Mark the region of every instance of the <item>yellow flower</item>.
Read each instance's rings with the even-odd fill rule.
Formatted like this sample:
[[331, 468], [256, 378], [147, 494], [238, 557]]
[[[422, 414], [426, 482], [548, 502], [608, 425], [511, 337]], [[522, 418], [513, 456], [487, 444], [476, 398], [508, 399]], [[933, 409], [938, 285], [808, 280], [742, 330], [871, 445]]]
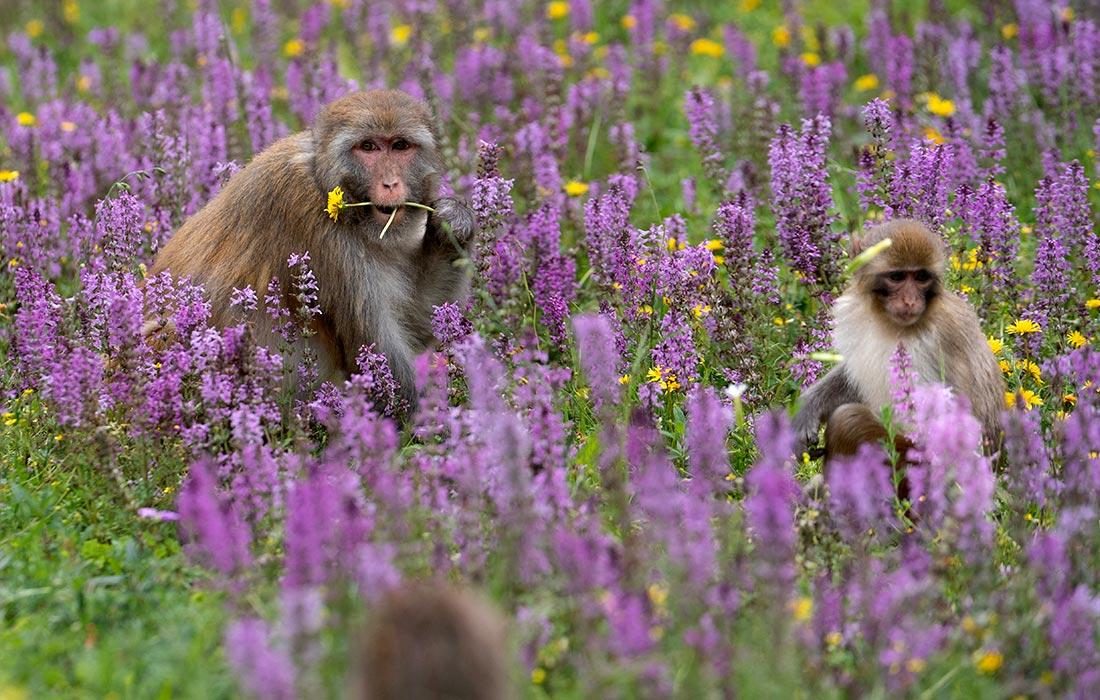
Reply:
[[589, 188], [589, 184], [575, 180], [572, 180], [564, 184], [563, 188], [566, 194], [570, 196], [581, 196], [588, 192]]
[[925, 138], [933, 143], [940, 144], [944, 143], [944, 138], [936, 129], [930, 126], [926, 126], [923, 131]]
[[631, 377], [628, 373], [627, 375], [621, 375], [618, 380], [621, 385], [629, 384]]
[[670, 251], [682, 250], [686, 246], [675, 237], [670, 237], [667, 242], [667, 246]]
[[397, 46], [404, 46], [408, 41], [412, 33], [412, 27], [408, 24], [402, 24], [394, 26], [391, 30], [390, 35], [391, 44], [392, 43]]
[[906, 668], [910, 673], [919, 674], [926, 668], [926, 663], [924, 659], [918, 658], [911, 658], [906, 663]]
[[692, 311], [697, 318], [701, 318], [703, 315], [712, 311], [712, 307], [708, 304], [696, 304]]
[[326, 211], [332, 220], [336, 221], [338, 217], [339, 211], [344, 207], [343, 198], [344, 194], [341, 187], [338, 186], [328, 193], [328, 202], [326, 207]]
[[248, 14], [246, 8], [234, 8], [231, 17], [230, 24], [232, 33], [238, 35], [243, 33], [247, 25]]
[[596, 44], [599, 40], [600, 36], [598, 32], [591, 31], [586, 33], [579, 35], [580, 40], [584, 43], [588, 45], [592, 45]]
[[1075, 348], [1079, 348], [1085, 345], [1088, 341], [1084, 335], [1078, 331], [1074, 330], [1068, 334], [1067, 339], [1070, 344]]
[[36, 38], [41, 35], [44, 29], [44, 25], [42, 21], [37, 19], [32, 19], [25, 24], [25, 33], [32, 38]]
[[1016, 37], [1018, 33], [1018, 26], [1014, 23], [1009, 23], [1002, 26], [1001, 29], [1002, 37], [1007, 40]]
[[1100, 299], [1090, 299], [1085, 302], [1086, 308], [1093, 310], [1100, 308]]
[[1003, 340], [998, 338], [988, 338], [987, 341], [991, 350], [993, 354], [998, 355], [1002, 352], [1004, 344]]
[[669, 16], [669, 20], [680, 30], [686, 32], [692, 31], [696, 26], [696, 22], [691, 16], [680, 13], [674, 13]]
[[705, 248], [711, 251], [724, 249], [724, 245], [721, 240], [717, 239], [709, 239], [705, 241]]
[[20, 112], [17, 116], [17, 121], [20, 126], [32, 127], [36, 125], [36, 116], [28, 112]]
[[953, 115], [955, 111], [954, 101], [941, 99], [936, 93], [929, 93], [927, 106], [929, 111], [933, 114], [944, 117]]
[[693, 41], [690, 46], [690, 50], [692, 54], [713, 57], [715, 58], [720, 57], [724, 54], [724, 48], [722, 44], [713, 40], [706, 38], [700, 38]]
[[811, 52], [805, 52], [801, 54], [801, 58], [805, 64], [810, 67], [814, 67], [820, 65], [821, 59], [817, 53]]
[[976, 659], [976, 665], [979, 671], [984, 674], [992, 674], [996, 672], [1003, 666], [1004, 658], [1002, 653], [997, 650], [981, 652]]
[[774, 45], [781, 48], [789, 45], [790, 41], [790, 30], [784, 25], [775, 28], [772, 33], [772, 40]]
[[1034, 380], [1041, 383], [1040, 368], [1035, 362], [1028, 360], [1018, 360], [1016, 364], [1016, 368], [1027, 372], [1032, 376]]
[[879, 80], [875, 74], [866, 74], [861, 76], [855, 81], [854, 86], [855, 89], [862, 92], [876, 89], [879, 85]]
[[760, 0], [741, 0], [740, 5], [740, 10], [743, 12], [750, 12], [756, 9], [760, 4]]
[[655, 583], [648, 586], [647, 591], [647, 595], [654, 606], [658, 609], [663, 608], [666, 604], [669, 592], [668, 589], [658, 584]]
[[16, 170], [0, 170], [0, 182], [6, 182], [18, 179], [20, 173]]
[[637, 23], [637, 19], [632, 15], [628, 14], [624, 15], [620, 21], [621, 26], [628, 31], [632, 30], [636, 27]]
[[79, 19], [80, 13], [78, 3], [74, 0], [66, 0], [63, 4], [63, 15], [66, 22], [70, 24], [75, 24]]
[[1006, 402], [1009, 408], [1014, 408], [1017, 402], [1018, 398], [1023, 398], [1025, 409], [1029, 410], [1035, 406], [1045, 405], [1035, 392], [1026, 389], [1022, 389], [1015, 393], [1005, 392]]
[[76, 82], [76, 86], [79, 92], [86, 92], [91, 89], [92, 84], [92, 80], [91, 76], [87, 75], [81, 75]]
[[647, 382], [652, 383], [656, 383], [660, 381], [662, 376], [662, 372], [660, 366], [656, 366], [648, 370], [646, 377]]
[[1028, 319], [1022, 319], [1016, 321], [1006, 328], [1006, 332], [1016, 334], [1025, 334], [1041, 332], [1041, 328], [1035, 321]]
[[546, 11], [546, 16], [551, 19], [561, 19], [569, 15], [569, 2], [558, 0], [548, 4]]
[[803, 596], [789, 603], [789, 608], [795, 620], [799, 622], [806, 622], [811, 618], [813, 610], [813, 599]]
[[825, 640], [829, 646], [836, 647], [840, 645], [843, 641], [843, 636], [841, 632], [837, 631], [833, 631], [826, 635]]
[[1061, 13], [1061, 19], [1066, 22], [1071, 22], [1075, 17], [1074, 11], [1072, 7], [1067, 6], [1062, 8]]
[[533, 684], [540, 685], [545, 682], [546, 678], [546, 671], [541, 667], [537, 667], [532, 670], [531, 675], [531, 681]]
[[491, 29], [487, 27], [479, 27], [473, 31], [473, 38], [476, 43], [485, 43], [492, 35]]
[[304, 42], [298, 38], [287, 41], [284, 45], [283, 50], [285, 55], [291, 58], [299, 56], [303, 53], [305, 46]]

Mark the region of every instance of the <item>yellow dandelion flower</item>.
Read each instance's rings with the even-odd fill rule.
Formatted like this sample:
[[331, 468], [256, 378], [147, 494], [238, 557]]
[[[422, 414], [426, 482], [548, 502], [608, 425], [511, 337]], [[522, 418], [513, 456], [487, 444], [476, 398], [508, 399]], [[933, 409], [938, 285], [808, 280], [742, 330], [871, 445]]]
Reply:
[[621, 17], [620, 24], [624, 30], [625, 29], [629, 31], [634, 29], [637, 24], [637, 20], [635, 16], [628, 14]]
[[716, 264], [720, 265], [724, 263], [724, 256], [718, 255], [714, 255], [712, 256]]
[[712, 251], [724, 249], [724, 245], [722, 241], [718, 239], [709, 239], [705, 241], [704, 245], [706, 249]]
[[843, 636], [841, 632], [837, 631], [833, 631], [826, 635], [825, 640], [829, 646], [836, 647], [840, 645], [843, 641]]
[[937, 93], [929, 93], [927, 106], [929, 111], [933, 114], [944, 117], [953, 115], [956, 111], [953, 101], [942, 99]]
[[806, 622], [811, 618], [813, 610], [813, 602], [812, 598], [803, 596], [789, 603], [789, 608], [794, 619], [799, 622]]
[[652, 315], [653, 309], [651, 305], [646, 304], [641, 306], [638, 310], [641, 314], [646, 315]]
[[812, 52], [805, 52], [801, 54], [801, 58], [805, 65], [812, 67], [820, 65], [821, 61], [819, 54]]
[[863, 92], [873, 90], [879, 88], [879, 80], [875, 74], [865, 74], [856, 79], [853, 85], [856, 90]]
[[304, 52], [305, 44], [301, 39], [295, 38], [286, 42], [283, 47], [283, 51], [286, 56], [292, 58], [299, 56]]
[[531, 672], [531, 682], [536, 685], [540, 685], [544, 683], [546, 679], [546, 671], [541, 667], [536, 667]]
[[546, 16], [551, 19], [561, 19], [568, 16], [570, 10], [568, 2], [558, 0], [548, 4], [546, 11]]
[[669, 20], [679, 29], [685, 32], [689, 32], [695, 29], [696, 25], [695, 20], [690, 16], [682, 13], [674, 13], [669, 16]]
[[1100, 307], [1100, 299], [1090, 299], [1085, 302], [1086, 309], [1094, 310]]
[[0, 182], [7, 182], [15, 180], [19, 177], [20, 173], [16, 170], [0, 170]]
[[37, 121], [35, 115], [28, 112], [20, 112], [17, 116], [17, 122], [20, 126], [31, 127], [36, 126]]
[[979, 653], [976, 660], [976, 665], [979, 672], [989, 675], [997, 672], [1003, 666], [1004, 658], [1002, 653], [997, 650], [990, 650]]
[[760, 4], [761, 0], [741, 0], [740, 5], [740, 10], [745, 13], [750, 12], [758, 8]]
[[1018, 32], [1018, 25], [1014, 23], [1009, 23], [1001, 26], [1001, 33], [1003, 38], [1007, 40], [1011, 39], [1017, 36]]
[[772, 30], [772, 41], [775, 46], [782, 48], [788, 46], [790, 42], [790, 31], [784, 24]]
[[712, 311], [712, 307], [708, 304], [703, 304], [699, 303], [701, 304], [696, 304], [694, 308], [692, 309], [693, 313], [697, 318], [701, 318], [703, 315]]
[[647, 595], [654, 606], [659, 609], [666, 605], [669, 592], [668, 589], [658, 584], [654, 583], [649, 585], [647, 588]]
[[619, 384], [624, 385], [629, 384], [631, 377], [628, 373], [627, 375], [623, 375], [618, 378]]
[[37, 19], [32, 19], [25, 24], [25, 33], [32, 38], [36, 38], [41, 35], [44, 29], [44, 25], [42, 21]]
[[1006, 332], [1014, 334], [1027, 334], [1041, 332], [1041, 327], [1035, 321], [1028, 319], [1021, 319], [1016, 321], [1006, 328]]
[[721, 57], [724, 53], [724, 46], [719, 42], [706, 38], [700, 38], [693, 41], [690, 46], [690, 50], [692, 54], [716, 58]]
[[1038, 365], [1034, 362], [1029, 360], [1019, 360], [1016, 364], [1016, 368], [1024, 371], [1030, 374], [1036, 382], [1041, 382], [1040, 369]]
[[1004, 345], [1003, 340], [998, 338], [988, 338], [987, 341], [991, 350], [993, 354], [998, 355], [1002, 352]]
[[1074, 348], [1079, 348], [1085, 345], [1088, 341], [1084, 335], [1075, 329], [1067, 335], [1067, 340]]
[[599, 32], [591, 31], [586, 33], [579, 35], [580, 40], [587, 45], [593, 45], [598, 42], [600, 37]]
[[1045, 405], [1043, 401], [1034, 391], [1026, 389], [1020, 389], [1016, 394], [1006, 395], [1008, 407], [1013, 409], [1018, 399], [1022, 399], [1024, 403], [1024, 407], [1027, 411], [1036, 406], [1040, 406]]
[[648, 370], [646, 377], [647, 382], [652, 383], [656, 383], [661, 381], [662, 376], [662, 372], [660, 366], [656, 366]]
[[337, 221], [339, 212], [344, 206], [343, 198], [344, 194], [342, 188], [338, 186], [328, 193], [328, 198], [326, 211], [332, 220]]
[[785, 325], [786, 321], [781, 317], [775, 317], [773, 320], [774, 324], [778, 326], [782, 326]]
[[926, 126], [923, 130], [923, 134], [926, 139], [937, 144], [943, 144], [945, 139], [938, 130], [930, 126]]
[[491, 29], [487, 27], [479, 27], [473, 31], [473, 38], [476, 43], [485, 43], [492, 35]]
[[408, 24], [401, 24], [395, 26], [391, 29], [390, 36], [391, 43], [397, 46], [403, 46], [408, 43], [408, 41], [412, 33], [412, 26]]
[[566, 194], [570, 196], [579, 196], [583, 195], [589, 191], [589, 184], [575, 180], [571, 180], [564, 184], [563, 188]]
[[1075, 394], [1067, 393], [1068, 394], [1063, 394], [1062, 398], [1064, 403], [1069, 406], [1075, 406], [1077, 402], [1077, 398]]

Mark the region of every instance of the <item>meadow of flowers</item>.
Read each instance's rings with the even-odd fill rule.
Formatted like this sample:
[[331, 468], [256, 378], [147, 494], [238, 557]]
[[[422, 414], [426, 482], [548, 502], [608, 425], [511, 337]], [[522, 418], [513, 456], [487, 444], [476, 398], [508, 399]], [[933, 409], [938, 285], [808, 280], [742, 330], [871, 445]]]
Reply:
[[[482, 590], [509, 618], [517, 698], [684, 698], [1100, 698], [1100, 243], [1096, 230], [1100, 188], [1100, 4], [1092, 0], [897, 3], [446, 0], [67, 1], [7, 3], [0, 13], [0, 339], [0, 698], [346, 698], [358, 631], [381, 592], [410, 580], [443, 581]], [[318, 385], [314, 366], [289, 361], [320, 284], [306, 258], [294, 260], [296, 313], [280, 307], [278, 290], [244, 290], [234, 302], [273, 314], [287, 342], [279, 350], [256, 346], [246, 327], [210, 328], [201, 289], [144, 274], [158, 247], [260, 149], [308, 124], [319, 107], [352, 88], [397, 87], [428, 100], [440, 117], [448, 172], [443, 189], [470, 201], [481, 226], [470, 253], [476, 276], [468, 305], [438, 307], [433, 321], [441, 348], [419, 359], [420, 410], [404, 425], [384, 357], [365, 347], [346, 386]], [[894, 416], [910, 427], [923, 457], [909, 472], [910, 502], [900, 504], [879, 456], [865, 455], [823, 481], [818, 463], [791, 455], [790, 407], [829, 366], [829, 307], [845, 284], [848, 233], [900, 215], [920, 218], [944, 235], [952, 251], [949, 280], [975, 307], [1005, 374], [1008, 409], [1001, 454], [982, 457], [978, 426], [946, 388], [912, 385], [903, 356], [897, 361]], [[140, 333], [150, 309], [173, 316], [177, 340], [147, 344]]]

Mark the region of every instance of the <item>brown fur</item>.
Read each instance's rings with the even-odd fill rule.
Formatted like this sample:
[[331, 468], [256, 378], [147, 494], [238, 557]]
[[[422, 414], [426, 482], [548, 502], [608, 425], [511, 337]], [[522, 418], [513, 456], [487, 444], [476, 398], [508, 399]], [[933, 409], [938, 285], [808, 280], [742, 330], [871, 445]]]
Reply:
[[[981, 422], [987, 450], [993, 450], [999, 441], [1001, 412], [1005, 409], [1004, 384], [1000, 369], [973, 310], [962, 298], [942, 287], [946, 255], [942, 239], [917, 220], [898, 219], [875, 227], [853, 245], [853, 255], [889, 236], [893, 244], [857, 272], [835, 308], [837, 345], [850, 355], [804, 393], [794, 424], [799, 454], [817, 441], [818, 428], [843, 404], [862, 403], [872, 411], [872, 418], [889, 399], [889, 361], [899, 342], [907, 348], [921, 382], [941, 381], [969, 400], [971, 412]], [[897, 320], [900, 303], [894, 297], [918, 292], [925, 296], [916, 306], [924, 310], [916, 321]], [[884, 284], [882, 278], [898, 270], [906, 273], [904, 282]], [[918, 271], [926, 272], [927, 282], [919, 282]], [[826, 451], [830, 453], [829, 439], [826, 435]]]
[[[228, 306], [232, 289], [251, 286], [262, 299], [272, 278], [279, 278], [288, 308], [296, 307], [287, 257], [307, 252], [319, 284], [320, 316], [315, 317], [312, 345], [318, 355], [321, 380], [341, 380], [354, 370], [360, 347], [373, 343], [384, 353], [410, 407], [417, 403], [412, 358], [433, 343], [430, 321], [433, 305], [464, 299], [468, 286], [467, 268], [461, 259], [474, 230], [473, 212], [453, 198], [438, 198], [440, 162], [431, 113], [426, 104], [399, 91], [376, 90], [345, 95], [321, 110], [311, 130], [289, 136], [272, 145], [232, 178], [222, 191], [175, 233], [159, 253], [150, 271], [154, 274], [165, 270], [205, 286], [214, 325], [230, 325], [243, 320]], [[373, 207], [344, 208], [335, 222], [326, 214], [327, 192], [340, 185], [349, 203], [385, 196], [398, 213], [383, 239], [378, 239], [389, 215]], [[259, 311], [248, 316], [258, 340], [271, 346], [277, 342], [268, 315]], [[434, 213], [399, 205], [406, 201], [434, 206]], [[369, 140], [379, 145], [368, 155], [361, 146]]]
[[[877, 416], [866, 405], [858, 403], [841, 404], [830, 416], [825, 429], [825, 450], [822, 471], [827, 480], [830, 472], [837, 467], [837, 459], [856, 455], [863, 444], [879, 444], [883, 446], [883, 468], [894, 469], [890, 457], [885, 450], [886, 443], [890, 440], [890, 435]], [[903, 435], [898, 434], [893, 437], [893, 446], [897, 459], [897, 466], [902, 470], [910, 464], [909, 453], [914, 446], [911, 440]], [[897, 482], [897, 496], [901, 502], [909, 498], [909, 487], [903, 471]]]
[[499, 613], [483, 600], [469, 592], [422, 585], [416, 585], [387, 595], [372, 613], [364, 650], [358, 700], [503, 700], [515, 696], [510, 687], [504, 623]]

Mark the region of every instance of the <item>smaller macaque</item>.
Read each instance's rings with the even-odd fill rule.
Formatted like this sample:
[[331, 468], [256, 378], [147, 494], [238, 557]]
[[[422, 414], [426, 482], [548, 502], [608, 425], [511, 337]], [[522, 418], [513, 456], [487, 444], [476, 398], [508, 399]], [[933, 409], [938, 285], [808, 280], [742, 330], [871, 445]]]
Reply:
[[190, 277], [191, 283], [202, 284], [211, 305], [211, 322], [221, 327], [249, 320], [259, 343], [274, 347], [279, 343], [272, 319], [262, 311], [245, 314], [230, 305], [234, 289], [252, 288], [262, 299], [273, 279], [278, 281], [285, 306], [299, 308], [287, 259], [309, 252], [318, 287], [319, 314], [313, 317], [309, 342], [317, 357], [320, 380], [340, 381], [354, 371], [361, 347], [373, 344], [384, 356], [410, 410], [418, 403], [412, 359], [434, 343], [431, 324], [433, 306], [465, 299], [469, 283], [469, 267], [463, 257], [476, 225], [473, 211], [459, 200], [438, 196], [442, 168], [433, 116], [427, 104], [397, 90], [376, 90], [347, 94], [321, 109], [310, 130], [286, 137], [268, 148], [233, 176], [217, 196], [178, 229], [157, 255], [150, 274], [169, 270], [174, 278]]
[[451, 589], [441, 585], [416, 584], [389, 593], [372, 609], [364, 648], [357, 700], [505, 700], [515, 696], [511, 683], [504, 619], [488, 602], [468, 591]]
[[[899, 219], [876, 226], [861, 237], [853, 237], [852, 257], [888, 238], [892, 243], [857, 271], [834, 307], [834, 343], [843, 360], [803, 394], [802, 404], [793, 421], [798, 455], [816, 443], [820, 424], [829, 420], [825, 450], [826, 455], [853, 453], [862, 442], [881, 440], [887, 434], [876, 417], [882, 408], [891, 404], [891, 360], [899, 344], [909, 353], [917, 382], [944, 382], [969, 401], [971, 411], [981, 424], [986, 450], [991, 450], [999, 443], [1001, 414], [1006, 406], [1002, 373], [972, 308], [962, 298], [943, 287], [947, 251], [941, 238], [917, 220]], [[846, 404], [861, 404], [869, 410], [856, 412]], [[834, 421], [835, 411], [844, 410]]]

